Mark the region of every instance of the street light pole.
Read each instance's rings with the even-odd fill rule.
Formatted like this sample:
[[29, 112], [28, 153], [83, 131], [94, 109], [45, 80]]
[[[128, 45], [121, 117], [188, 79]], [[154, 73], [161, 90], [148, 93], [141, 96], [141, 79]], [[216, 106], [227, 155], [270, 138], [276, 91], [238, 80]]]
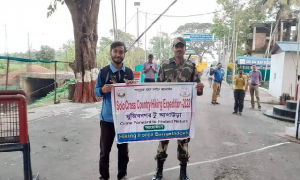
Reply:
[[[146, 35], [146, 31], [145, 33], [145, 61], [147, 61], [147, 54], [146, 50], [147, 46], [146, 39], [147, 35], [146, 37], [147, 33]], [[145, 32], [146, 30], [147, 28], [147, 13], [146, 11], [145, 17]]]
[[[300, 28], [300, 24], [299, 19], [300, 21], [300, 15], [298, 16], [297, 31], [297, 42], [298, 46], [297, 51], [297, 56], [296, 71], [296, 75], [295, 84], [295, 88], [296, 90], [298, 79], [298, 69], [299, 55], [299, 42], [300, 44], [299, 40], [300, 42], [299, 36]], [[294, 98], [295, 97], [297, 96], [296, 93], [297, 93], [295, 90], [295, 94]]]
[[125, 0], [125, 32], [126, 34], [127, 21], [127, 0]]
[[[140, 2], [134, 2], [134, 5], [137, 9], [137, 38], [139, 38], [139, 16], [138, 7], [140, 6]], [[138, 49], [137, 48], [138, 58], [139, 63], [141, 60], [140, 61], [139, 48], [139, 41], [137, 41], [137, 45]]]

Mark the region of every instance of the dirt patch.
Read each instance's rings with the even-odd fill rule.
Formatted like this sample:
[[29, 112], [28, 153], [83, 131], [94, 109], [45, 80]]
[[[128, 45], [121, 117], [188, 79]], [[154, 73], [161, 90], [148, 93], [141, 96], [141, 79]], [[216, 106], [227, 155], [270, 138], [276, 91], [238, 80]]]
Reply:
[[[43, 67], [38, 65], [30, 65], [28, 69], [30, 71], [27, 71], [27, 68], [20, 69], [16, 71], [10, 72], [9, 71], [8, 78], [8, 84], [9, 86], [18, 84], [19, 82], [19, 75], [22, 73], [28, 72], [45, 73], [50, 73], [54, 72], [54, 71]], [[5, 84], [6, 82], [6, 75], [4, 75], [4, 76], [0, 78], [0, 84]]]
[[229, 167], [224, 165], [220, 165], [222, 166], [220, 167], [216, 170], [214, 180], [247, 180], [250, 178], [247, 178], [246, 172], [243, 171], [237, 167], [233, 166], [234, 167]]

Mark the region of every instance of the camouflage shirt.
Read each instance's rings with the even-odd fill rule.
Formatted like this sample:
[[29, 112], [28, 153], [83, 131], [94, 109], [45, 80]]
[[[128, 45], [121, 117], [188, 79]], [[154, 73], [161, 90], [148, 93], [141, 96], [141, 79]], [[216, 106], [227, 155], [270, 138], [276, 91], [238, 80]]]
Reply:
[[169, 60], [163, 61], [160, 67], [157, 79], [157, 82], [195, 82], [200, 83], [200, 81], [197, 70], [195, 66], [195, 64], [188, 60], [182, 59], [179, 65], [176, 65], [174, 57]]

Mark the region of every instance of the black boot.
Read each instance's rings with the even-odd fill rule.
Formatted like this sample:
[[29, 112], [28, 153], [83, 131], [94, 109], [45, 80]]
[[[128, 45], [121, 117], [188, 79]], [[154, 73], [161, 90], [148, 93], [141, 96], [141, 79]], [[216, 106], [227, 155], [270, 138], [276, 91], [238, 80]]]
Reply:
[[180, 166], [180, 174], [179, 179], [182, 180], [190, 180], [188, 177], [186, 169], [187, 169], [187, 163], [181, 163]]
[[163, 176], [163, 166], [164, 162], [162, 161], [157, 161], [157, 167], [156, 172], [152, 179], [153, 180], [161, 180]]

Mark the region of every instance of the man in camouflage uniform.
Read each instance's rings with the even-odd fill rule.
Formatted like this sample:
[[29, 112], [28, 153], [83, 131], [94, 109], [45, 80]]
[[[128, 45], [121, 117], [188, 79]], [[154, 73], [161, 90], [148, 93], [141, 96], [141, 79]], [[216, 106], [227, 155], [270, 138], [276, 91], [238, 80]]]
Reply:
[[[174, 57], [166, 61], [162, 62], [158, 75], [157, 82], [197, 82], [196, 88], [197, 90], [197, 95], [202, 95], [203, 90], [204, 86], [200, 81], [197, 70], [194, 63], [188, 60], [185, 60], [183, 56], [184, 56], [186, 49], [186, 43], [183, 37], [178, 37], [174, 39], [174, 40], [172, 49], [175, 55]], [[188, 148], [188, 142], [191, 140], [189, 139], [177, 140], [178, 145], [177, 152], [177, 157], [180, 162], [180, 177], [179, 175], [180, 180], [189, 180], [186, 170], [187, 166], [187, 163], [189, 159]], [[157, 162], [157, 169], [155, 174], [151, 180], [161, 180], [163, 176], [163, 165], [168, 155], [166, 152], [168, 147], [169, 139], [164, 141], [160, 141], [155, 159]]]

